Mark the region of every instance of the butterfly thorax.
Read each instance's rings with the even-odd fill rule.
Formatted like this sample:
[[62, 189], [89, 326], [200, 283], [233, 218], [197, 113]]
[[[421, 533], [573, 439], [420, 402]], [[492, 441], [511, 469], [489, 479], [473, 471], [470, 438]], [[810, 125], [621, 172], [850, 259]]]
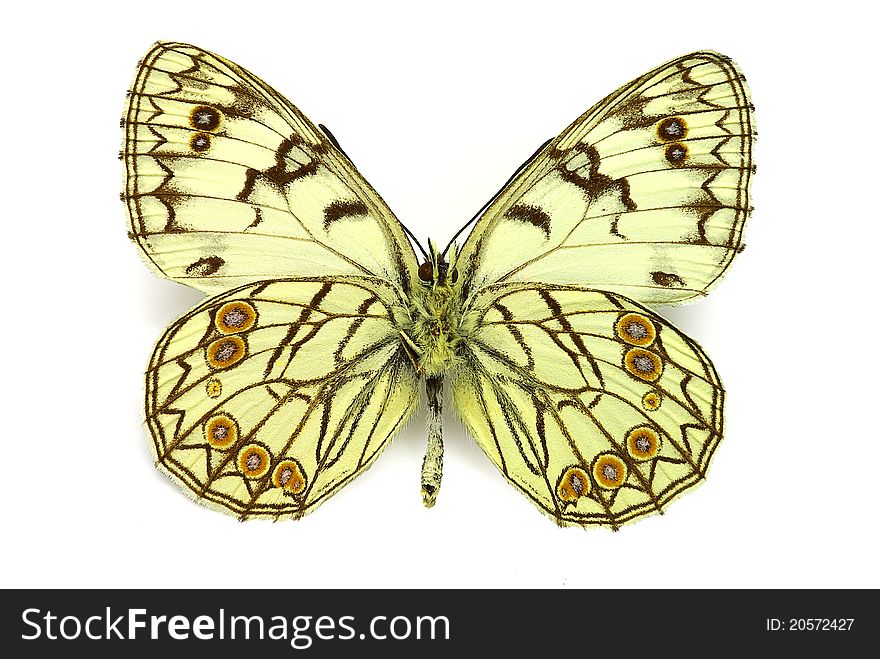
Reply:
[[461, 332], [461, 313], [458, 292], [454, 284], [458, 280], [454, 268], [455, 251], [451, 254], [450, 263], [446, 263], [440, 255], [432, 250], [432, 260], [422, 264], [419, 273], [422, 284], [411, 298], [410, 316], [412, 324], [407, 333], [418, 348], [419, 369], [428, 377], [444, 373], [455, 366], [459, 345], [463, 338]]
[[419, 348], [419, 367], [428, 376], [438, 375], [452, 368], [456, 360], [456, 349], [461, 340], [459, 332], [460, 316], [458, 300], [451, 286], [445, 283], [426, 287], [413, 297], [411, 315], [413, 322], [411, 337]]

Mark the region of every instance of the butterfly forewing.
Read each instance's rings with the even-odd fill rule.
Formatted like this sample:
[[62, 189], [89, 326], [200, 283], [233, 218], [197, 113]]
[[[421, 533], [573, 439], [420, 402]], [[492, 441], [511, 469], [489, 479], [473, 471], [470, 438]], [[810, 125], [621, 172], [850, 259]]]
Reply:
[[483, 214], [461, 251], [465, 296], [492, 282], [528, 281], [585, 285], [616, 292], [646, 303], [674, 303], [702, 295], [716, 282], [742, 247], [742, 227], [750, 210], [749, 183], [752, 170], [753, 117], [748, 88], [736, 64], [717, 53], [694, 53], [663, 65], [628, 84], [593, 107], [544, 148]]
[[137, 72], [124, 117], [125, 198], [131, 221], [130, 236], [140, 247], [151, 268], [163, 276], [209, 292], [218, 292], [246, 282], [273, 277], [347, 274], [380, 276], [408, 292], [415, 276], [415, 256], [397, 220], [385, 204], [338, 149], [288, 101], [260, 79], [239, 66], [211, 53], [185, 44], [159, 43], [145, 56]]

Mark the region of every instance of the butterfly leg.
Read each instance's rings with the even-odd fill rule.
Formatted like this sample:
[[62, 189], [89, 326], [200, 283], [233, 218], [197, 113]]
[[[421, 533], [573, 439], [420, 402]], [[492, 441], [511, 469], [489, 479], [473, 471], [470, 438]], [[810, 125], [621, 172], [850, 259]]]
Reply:
[[442, 422], [442, 400], [443, 382], [442, 375], [426, 378], [426, 388], [428, 403], [428, 415], [427, 419], [428, 441], [422, 467], [421, 484], [421, 491], [424, 505], [429, 508], [434, 506], [441, 485], [443, 461]]
[[421, 351], [416, 343], [403, 331], [399, 331], [399, 335], [401, 339], [401, 344], [405, 353], [416, 370], [421, 374], [424, 372], [420, 364], [420, 355]]

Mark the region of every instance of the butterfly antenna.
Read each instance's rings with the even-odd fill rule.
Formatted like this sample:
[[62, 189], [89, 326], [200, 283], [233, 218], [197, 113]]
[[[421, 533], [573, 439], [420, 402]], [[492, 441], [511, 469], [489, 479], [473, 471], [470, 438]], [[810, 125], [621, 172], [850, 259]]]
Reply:
[[429, 255], [423, 247], [416, 237], [404, 224], [398, 220], [399, 225], [412, 242], [417, 246], [419, 250], [425, 258], [428, 263], [431, 260]]
[[470, 220], [459, 229], [449, 242], [443, 251], [441, 256], [445, 257], [450, 247], [461, 234], [476, 221], [489, 206], [499, 197], [501, 193], [528, 164], [532, 162], [535, 158], [553, 139], [548, 139], [527, 159], [519, 166], [509, 178], [489, 200], [477, 212]]
[[327, 136], [336, 149], [339, 150], [352, 165], [354, 164], [350, 157], [348, 155], [342, 148], [338, 141], [328, 128], [324, 125], [319, 123], [318, 126]]

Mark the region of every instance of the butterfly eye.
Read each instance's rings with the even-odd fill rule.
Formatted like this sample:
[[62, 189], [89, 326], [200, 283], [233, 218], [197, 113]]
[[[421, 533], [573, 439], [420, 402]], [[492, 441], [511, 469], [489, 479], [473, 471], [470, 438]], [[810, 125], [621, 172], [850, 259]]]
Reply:
[[433, 279], [433, 268], [430, 262], [426, 261], [420, 265], [418, 271], [418, 275], [419, 279], [426, 283], [430, 283]]
[[457, 282], [458, 278], [458, 274], [457, 270], [453, 270], [451, 276], [451, 283], [455, 284]]

